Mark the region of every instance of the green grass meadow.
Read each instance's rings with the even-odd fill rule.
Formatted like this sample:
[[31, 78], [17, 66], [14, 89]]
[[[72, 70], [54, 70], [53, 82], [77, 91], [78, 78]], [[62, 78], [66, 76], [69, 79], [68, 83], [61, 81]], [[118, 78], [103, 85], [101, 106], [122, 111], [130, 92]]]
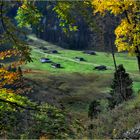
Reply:
[[[38, 43], [37, 47], [31, 44], [32, 51], [31, 54], [33, 62], [27, 64], [23, 69], [29, 69], [34, 72], [35, 71], [37, 73], [32, 73], [25, 75], [35, 80], [40, 82], [40, 87], [38, 87], [37, 91], [34, 96], [38, 100], [45, 100], [45, 98], [52, 96], [57, 99], [57, 101], [63, 102], [64, 105], [70, 110], [76, 114], [83, 116], [83, 115], [87, 116], [87, 112], [88, 106], [91, 101], [95, 99], [105, 99], [109, 92], [111, 83], [113, 78], [114, 68], [113, 60], [111, 54], [102, 52], [96, 52], [97, 55], [92, 55], [84, 54], [83, 51], [79, 51], [63, 49], [56, 45], [52, 45], [52, 44], [33, 37], [30, 39], [34, 40], [34, 44]], [[138, 70], [136, 58], [130, 56], [126, 53], [116, 53], [116, 57], [117, 65], [123, 64], [127, 71], [130, 75], [133, 80], [133, 88], [135, 96], [136, 96], [140, 88], [140, 78]], [[41, 63], [40, 60], [41, 57], [49, 58], [52, 62], [61, 64], [62, 68], [52, 68], [50, 63]], [[94, 70], [94, 66], [103, 65], [107, 66], [107, 70], [103, 71]], [[58, 50], [59, 54], [53, 54], [49, 53], [52, 49]], [[75, 57], [83, 57], [86, 61], [79, 61], [75, 60]], [[40, 46], [45, 46], [48, 50], [39, 49]], [[45, 89], [47, 85], [47, 90]]]
[[[95, 52], [98, 54], [96, 55], [89, 55], [85, 54], [81, 51], [65, 50], [61, 50], [60, 49], [59, 54], [50, 54], [46, 52], [46, 53], [38, 49], [34, 49], [36, 50], [32, 50], [32, 54], [33, 62], [28, 64], [27, 67], [40, 70], [46, 70], [52, 73], [56, 71], [57, 72], [73, 72], [90, 73], [94, 72], [112, 73], [114, 70], [114, 66], [112, 58], [112, 55], [110, 54], [99, 52]], [[123, 64], [127, 71], [130, 73], [138, 74], [137, 62], [135, 58], [133, 57], [127, 56], [127, 54], [121, 54], [117, 53], [116, 56], [117, 65], [118, 64]], [[51, 65], [47, 63], [42, 64], [39, 59], [43, 57], [50, 58], [53, 62], [61, 64], [63, 68], [61, 69], [57, 69], [51, 68]], [[106, 65], [108, 69], [107, 71], [101, 71], [93, 70], [94, 66], [98, 66], [99, 65]], [[76, 61], [75, 59], [76, 55], [78, 57], [82, 57], [86, 60], [84, 61]]]
[[[81, 51], [65, 50], [59, 50], [59, 53], [57, 54], [52, 54], [41, 51], [43, 50], [37, 49], [33, 49], [32, 52], [32, 56], [33, 62], [27, 64], [26, 67], [27, 68], [34, 70], [46, 71], [47, 72], [53, 74], [58, 74], [71, 73], [75, 72], [82, 73], [100, 74], [103, 75], [107, 73], [113, 75], [114, 70], [114, 66], [111, 53], [109, 54], [101, 52], [97, 52], [96, 51], [97, 55], [89, 55], [85, 54]], [[127, 55], [127, 54], [116, 53], [116, 58], [117, 64], [123, 64], [126, 69], [127, 72], [130, 73], [130, 74], [134, 81], [134, 90], [137, 91], [140, 87], [140, 79], [138, 70], [137, 66], [137, 62], [135, 58]], [[43, 57], [50, 58], [51, 61], [52, 59], [52, 62], [59, 63], [61, 64], [62, 68], [57, 69], [51, 67], [51, 63], [41, 63], [39, 59]], [[94, 70], [94, 67], [99, 65], [103, 65], [107, 66], [108, 70], [104, 71], [102, 71]], [[76, 61], [75, 58], [76, 56], [81, 57], [82, 57], [86, 60], [84, 61]]]

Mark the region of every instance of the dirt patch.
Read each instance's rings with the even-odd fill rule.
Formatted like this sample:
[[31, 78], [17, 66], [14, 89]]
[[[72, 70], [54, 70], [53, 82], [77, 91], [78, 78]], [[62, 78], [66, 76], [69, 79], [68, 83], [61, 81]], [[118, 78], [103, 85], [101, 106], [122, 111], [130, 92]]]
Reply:
[[47, 71], [43, 71], [37, 70], [25, 69], [27, 70], [23, 70], [23, 74], [27, 74], [25, 75], [30, 74], [47, 74]]

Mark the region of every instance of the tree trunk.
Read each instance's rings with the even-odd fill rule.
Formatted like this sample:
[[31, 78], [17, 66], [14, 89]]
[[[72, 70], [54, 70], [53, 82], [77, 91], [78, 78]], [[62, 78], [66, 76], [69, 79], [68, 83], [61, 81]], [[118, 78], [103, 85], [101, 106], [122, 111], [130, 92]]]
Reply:
[[117, 70], [117, 66], [116, 62], [115, 55], [112, 51], [112, 54], [114, 65], [116, 72]]
[[138, 65], [139, 73], [140, 71], [140, 53], [137, 57]]
[[136, 46], [136, 51], [135, 52], [137, 56], [135, 57], [137, 57], [138, 65], [139, 73], [140, 71], [140, 51], [138, 46]]
[[109, 46], [111, 49], [112, 56], [114, 64], [114, 67], [117, 72], [117, 65], [115, 56], [115, 52], [112, 44], [111, 45], [111, 40], [109, 40]]

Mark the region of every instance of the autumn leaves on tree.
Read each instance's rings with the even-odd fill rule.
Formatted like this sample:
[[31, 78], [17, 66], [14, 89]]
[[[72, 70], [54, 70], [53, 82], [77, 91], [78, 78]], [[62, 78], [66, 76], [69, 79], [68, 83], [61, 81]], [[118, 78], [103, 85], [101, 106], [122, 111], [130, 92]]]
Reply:
[[130, 55], [134, 55], [137, 57], [139, 70], [140, 72], [140, 1], [138, 0], [93, 0], [93, 4], [95, 8], [95, 13], [99, 12], [100, 13], [104, 16], [107, 12], [108, 11], [116, 16], [121, 16], [121, 22], [115, 30], [116, 39], [115, 43], [119, 52], [122, 51], [128, 51]]

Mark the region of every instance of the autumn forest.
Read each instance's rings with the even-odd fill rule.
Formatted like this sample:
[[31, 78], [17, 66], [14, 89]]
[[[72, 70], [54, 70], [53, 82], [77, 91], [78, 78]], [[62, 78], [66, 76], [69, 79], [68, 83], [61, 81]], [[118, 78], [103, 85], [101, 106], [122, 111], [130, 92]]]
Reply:
[[42, 140], [47, 139], [135, 139], [140, 139], [140, 60], [140, 0], [46, 0], [0, 0], [0, 139], [38, 139]]

